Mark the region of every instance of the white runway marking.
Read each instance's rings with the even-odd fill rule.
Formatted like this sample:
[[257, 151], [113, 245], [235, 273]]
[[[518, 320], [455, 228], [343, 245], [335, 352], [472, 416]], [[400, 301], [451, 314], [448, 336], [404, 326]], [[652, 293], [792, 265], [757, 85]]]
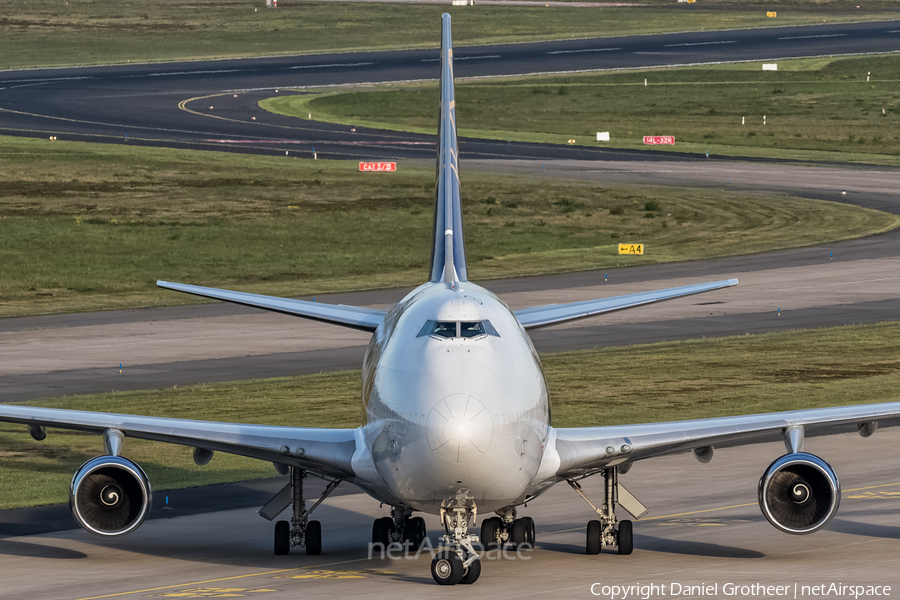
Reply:
[[848, 35], [846, 34], [822, 34], [820, 35], [797, 36], [787, 37], [780, 37], [776, 39], [783, 40], [808, 39], [817, 38], [843, 37], [845, 37]]
[[559, 51], [547, 52], [548, 55], [564, 54], [575, 53], [594, 52], [615, 51], [622, 50], [622, 48], [598, 48], [594, 49], [587, 49], [575, 50]]
[[[468, 60], [472, 60], [489, 59], [500, 58], [500, 55], [485, 55], [481, 56], [461, 57], [454, 57], [452, 61], [456, 62]], [[441, 58], [436, 58], [434, 59], [424, 59], [420, 62], [439, 62]]]
[[321, 68], [342, 67], [346, 67], [365, 66], [375, 64], [372, 62], [360, 62], [358, 63], [338, 63], [332, 64], [310, 65], [302, 65], [298, 66], [288, 67], [290, 69], [308, 69]]
[[730, 44], [737, 43], [737, 40], [732, 40], [728, 41], [719, 41], [703, 42], [689, 43], [669, 44], [663, 47], [671, 47], [694, 46], [713, 45], [726, 44]]

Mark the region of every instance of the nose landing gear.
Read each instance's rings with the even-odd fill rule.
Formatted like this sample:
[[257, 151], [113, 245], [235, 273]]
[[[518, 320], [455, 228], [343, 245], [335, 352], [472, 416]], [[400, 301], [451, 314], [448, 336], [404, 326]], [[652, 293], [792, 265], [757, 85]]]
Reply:
[[468, 533], [468, 525], [477, 519], [477, 508], [472, 499], [466, 497], [461, 491], [453, 500], [446, 501], [441, 509], [441, 518], [446, 533], [441, 539], [446, 548], [437, 553], [432, 562], [431, 569], [433, 578], [439, 585], [473, 584], [481, 575], [481, 564], [479, 554], [472, 545], [479, 542], [479, 536]]

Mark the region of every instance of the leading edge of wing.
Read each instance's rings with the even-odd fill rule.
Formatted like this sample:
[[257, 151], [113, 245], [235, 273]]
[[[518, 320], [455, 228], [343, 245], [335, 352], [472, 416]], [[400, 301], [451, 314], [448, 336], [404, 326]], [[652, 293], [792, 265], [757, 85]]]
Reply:
[[691, 420], [640, 424], [573, 428], [555, 428], [556, 448], [560, 458], [559, 476], [568, 477], [602, 468], [608, 465], [672, 454], [706, 446], [726, 447], [779, 439], [785, 429], [794, 426], [803, 426], [806, 437], [853, 431], [853, 425], [876, 421], [882, 426], [897, 425], [900, 420], [900, 402], [857, 405]]
[[593, 300], [562, 304], [557, 304], [534, 307], [513, 311], [516, 317], [525, 329], [532, 329], [596, 315], [710, 291], [737, 285], [738, 278], [638, 293]]
[[353, 478], [352, 458], [356, 449], [356, 429], [344, 429], [302, 428], [217, 422], [61, 409], [55, 409], [15, 405], [0, 405], [0, 421], [27, 425], [86, 431], [101, 434], [108, 429], [120, 430], [128, 438], [144, 439], [218, 451], [300, 467], [323, 475], [346, 479]]
[[157, 286], [166, 289], [229, 302], [346, 327], [373, 333], [385, 318], [386, 311], [343, 305], [336, 305], [285, 298], [276, 297], [184, 284], [161, 281], [157, 281]]

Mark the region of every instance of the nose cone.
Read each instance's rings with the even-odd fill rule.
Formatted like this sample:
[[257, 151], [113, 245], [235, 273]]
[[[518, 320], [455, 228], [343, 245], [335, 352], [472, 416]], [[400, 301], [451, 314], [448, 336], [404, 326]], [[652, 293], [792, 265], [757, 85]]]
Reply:
[[466, 464], [478, 459], [486, 452], [492, 440], [493, 426], [491, 415], [482, 402], [467, 394], [454, 394], [443, 399], [431, 410], [426, 423], [426, 435], [430, 448], [440, 458], [452, 464]]

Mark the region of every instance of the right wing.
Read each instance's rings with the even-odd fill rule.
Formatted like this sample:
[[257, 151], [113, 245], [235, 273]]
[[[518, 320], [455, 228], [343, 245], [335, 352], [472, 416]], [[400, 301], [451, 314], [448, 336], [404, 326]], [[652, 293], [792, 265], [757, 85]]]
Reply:
[[733, 286], [739, 283], [738, 278], [719, 281], [612, 297], [564, 304], [555, 304], [528, 308], [514, 311], [515, 316], [526, 330], [593, 316], [605, 313], [687, 296]]
[[157, 286], [162, 288], [281, 313], [369, 332], [373, 332], [383, 322], [386, 311], [343, 305], [335, 305], [232, 291], [185, 284], [158, 281]]
[[84, 431], [100, 434], [109, 429], [121, 431], [126, 437], [164, 442], [229, 453], [303, 468], [319, 474], [344, 480], [351, 480], [356, 476], [351, 463], [357, 447], [356, 429], [330, 429], [287, 427], [217, 422], [84, 411], [0, 404], [0, 421], [25, 424], [31, 427], [49, 427]]

